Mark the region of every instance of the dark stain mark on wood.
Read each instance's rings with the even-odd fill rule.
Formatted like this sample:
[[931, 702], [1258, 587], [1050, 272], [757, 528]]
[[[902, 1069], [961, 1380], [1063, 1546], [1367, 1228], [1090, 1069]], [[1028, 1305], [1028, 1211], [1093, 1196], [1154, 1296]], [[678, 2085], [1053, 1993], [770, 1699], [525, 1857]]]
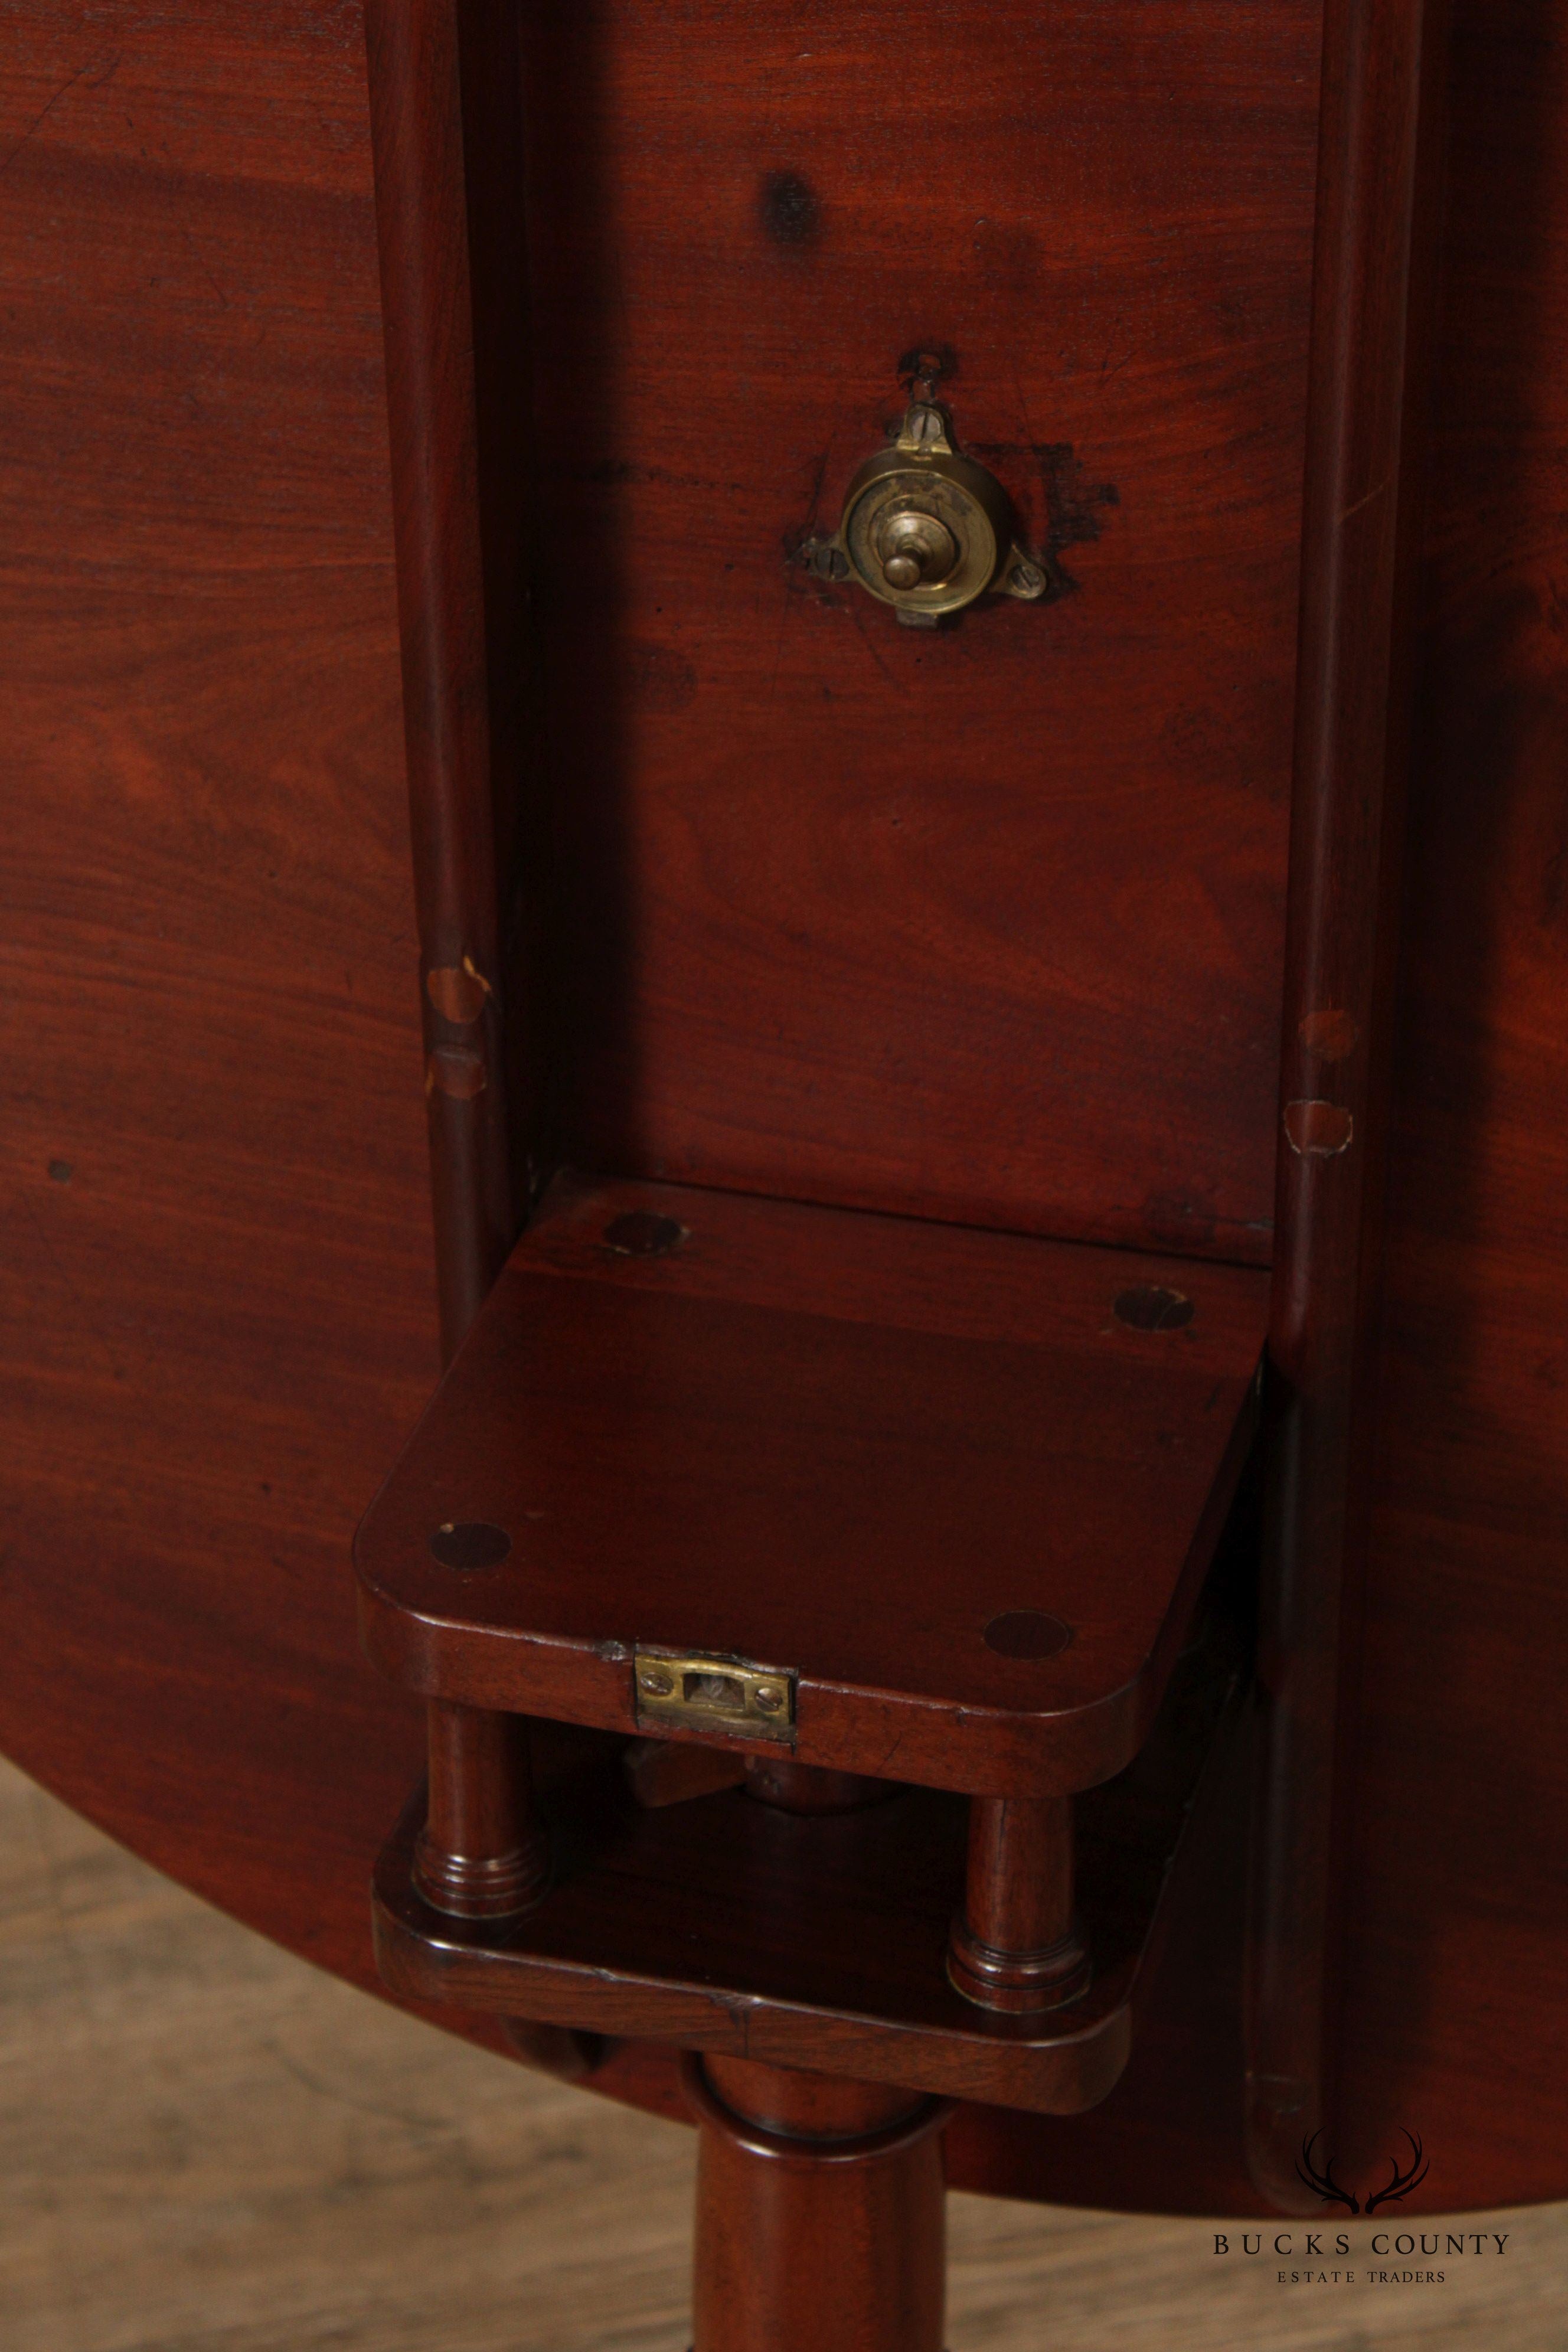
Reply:
[[1184, 1328], [1192, 1322], [1195, 1309], [1191, 1298], [1174, 1289], [1151, 1285], [1139, 1285], [1119, 1293], [1112, 1306], [1115, 1318], [1129, 1328], [1148, 1332], [1167, 1331]]
[[1040, 558], [1048, 578], [1044, 602], [1048, 604], [1078, 591], [1080, 583], [1063, 562], [1064, 550], [1095, 543], [1103, 534], [1107, 511], [1121, 505], [1117, 485], [1089, 478], [1070, 443], [974, 443], [967, 445], [973, 456], [993, 467], [1012, 491], [1018, 505], [1025, 505], [1015, 470], [1027, 465], [1037, 478], [1037, 497], [1043, 502], [1043, 521], [1036, 526]]
[[952, 345], [944, 343], [928, 343], [910, 347], [901, 355], [897, 363], [896, 373], [907, 393], [911, 393], [918, 383], [935, 389], [956, 379], [960, 373], [958, 353]]
[[788, 248], [802, 248], [816, 244], [821, 232], [822, 210], [819, 199], [809, 183], [796, 172], [776, 171], [765, 175], [759, 200], [759, 216], [764, 232], [774, 243]]
[[697, 675], [691, 664], [669, 646], [645, 642], [629, 648], [628, 671], [632, 691], [642, 707], [657, 711], [673, 712], [689, 706], [697, 692]]

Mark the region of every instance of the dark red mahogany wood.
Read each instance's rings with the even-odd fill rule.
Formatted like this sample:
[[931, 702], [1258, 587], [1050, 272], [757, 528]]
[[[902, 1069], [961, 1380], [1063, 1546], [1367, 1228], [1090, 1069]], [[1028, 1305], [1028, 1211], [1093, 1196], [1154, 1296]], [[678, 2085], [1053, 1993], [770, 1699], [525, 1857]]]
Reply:
[[1275, 1290], [1270, 1325], [1269, 1512], [1259, 1659], [1266, 1747], [1256, 1832], [1248, 2026], [1249, 2148], [1258, 2183], [1288, 2210], [1311, 2210], [1297, 2169], [1302, 2143], [1331, 2105], [1337, 1811], [1346, 1801], [1340, 1685], [1356, 1675], [1361, 1636], [1355, 1592], [1366, 1543], [1385, 1133], [1398, 920], [1413, 614], [1411, 576], [1421, 466], [1418, 359], [1424, 257], [1436, 226], [1435, 131], [1421, 108], [1444, 58], [1445, 0], [1329, 0], [1325, 37], [1285, 1004], [1281, 1051]]
[[1073, 1822], [1070, 1801], [1059, 1798], [977, 1798], [971, 1802], [964, 1905], [954, 1921], [948, 1963], [951, 1979], [963, 1994], [986, 2007], [1017, 2012], [1049, 2010], [1074, 2000], [1087, 1989], [1092, 1969], [1074, 1908]]
[[[899, 1784], [864, 1775], [824, 1770], [801, 1764], [786, 1754], [748, 1753], [743, 1765], [744, 1783], [752, 1797], [792, 1812], [806, 1816], [847, 1811], [889, 1801]], [[706, 1749], [698, 1751], [718, 1759], [723, 1751]], [[683, 1746], [677, 1752], [692, 1753]]]
[[[426, 1397], [437, 1371], [375, 248], [358, 14], [268, 0], [151, 11], [128, 0], [27, 0], [0, 45], [5, 346], [0, 364], [0, 648], [7, 730], [0, 1325], [7, 1469], [0, 1745], [27, 1770], [153, 1864], [312, 1963], [374, 1991], [363, 1885], [420, 1762], [419, 1717], [359, 1658], [341, 1564], [357, 1516]], [[1342, 2116], [1371, 2171], [1411, 2121], [1434, 2152], [1425, 2211], [1568, 2194], [1563, 2013], [1566, 1625], [1559, 1603], [1568, 1482], [1559, 1431], [1568, 1284], [1562, 1238], [1568, 1051], [1568, 940], [1559, 892], [1564, 744], [1561, 510], [1568, 441], [1568, 149], [1560, 0], [1461, 0], [1417, 768], [1360, 1744], [1352, 1782]], [[1241, 2165], [1235, 1827], [1174, 1885], [1168, 1948], [1115, 2096], [1078, 2119], [962, 2108], [946, 2137], [955, 2184], [1069, 2204], [1232, 2214], [1261, 2209]], [[1233, 352], [1247, 267], [1217, 206], [1235, 187], [1222, 156], [1190, 183], [1186, 257], [1219, 255], [1230, 281], [1192, 323]], [[1171, 274], [1133, 269], [1106, 374], [1147, 384], [1147, 436], [1159, 433]], [[1172, 678], [1171, 795], [1204, 758], [1203, 712], [1226, 716], [1201, 664]], [[619, 2046], [593, 2081], [666, 2114], [682, 2113], [668, 2050]], [[1238, 442], [1167, 513], [1150, 593], [1180, 593], [1184, 522], [1247, 462]], [[1136, 549], [1126, 497], [1097, 545], [1062, 551], [1081, 591], [1047, 618], [1081, 626], [1099, 567]], [[1177, 864], [1141, 909], [1176, 962], [1204, 887]], [[1030, 319], [1093, 323], [1070, 284], [1058, 303], [1011, 221]], [[1135, 194], [1109, 66], [1090, 142]], [[1310, 56], [1287, 180], [1303, 223], [1312, 172]], [[1126, 54], [1124, 8], [1074, 15], [1081, 38]], [[1102, 354], [1079, 338], [1073, 393], [1091, 427]], [[1185, 8], [1247, 41], [1283, 19]], [[439, 2021], [495, 2046], [497, 2018], [446, 2006]], [[1264, 1104], [1273, 1058], [1266, 1011], [1250, 1016]], [[1265, 1110], [1249, 1195], [1268, 1218]], [[970, 256], [975, 278], [1008, 265], [1004, 241]]]
[[[1162, 1858], [1135, 1857], [1128, 1885], [1089, 1916], [1102, 1972], [1082, 2001], [1046, 2014], [994, 2014], [957, 1992], [946, 1975], [948, 1929], [963, 1887], [963, 1801], [914, 1790], [872, 1811], [802, 1824], [731, 1790], [625, 1820], [607, 1834], [592, 1817], [581, 1829], [556, 1825], [569, 1872], [516, 1927], [472, 1927], [437, 1914], [417, 1895], [411, 1861], [418, 1815], [412, 1811], [377, 1867], [375, 1929], [383, 1979], [400, 1995], [613, 2036], [633, 2035], [826, 2073], [843, 2073], [1057, 2115], [1078, 2114], [1107, 2096], [1128, 2064], [1142, 1954], [1162, 1884]], [[1125, 1868], [1129, 1857], [1112, 1849], [1110, 1868]], [[579, 1858], [584, 1837], [603, 1851]]]
[[[521, 11], [539, 524], [536, 605], [556, 858], [552, 955], [562, 1154], [569, 1164], [1258, 1263], [1268, 1260], [1321, 0], [1139, 0], [1135, 34], [1121, 0], [986, 0], [942, 14], [940, 38], [913, 37], [904, 0], [867, 0], [804, 26], [797, 0], [619, 0], [614, 8]], [[911, 350], [935, 346], [961, 438], [999, 472], [1055, 572], [1044, 608], [997, 602], [937, 635], [903, 629], [855, 588], [816, 582], [789, 556], [809, 528], [831, 527], [849, 478], [900, 408]]]
[[[482, 537], [459, 14], [448, 0], [367, 0], [365, 15], [385, 344], [406, 753], [426, 1060], [425, 1073], [443, 1351], [449, 1360], [493, 1280], [515, 1230], [503, 1043], [487, 621], [487, 582]], [[506, 1721], [433, 1709], [429, 1727], [431, 1814], [421, 1846], [422, 1881], [433, 1899], [459, 1915], [501, 1912], [529, 1901], [546, 1867], [527, 1822], [526, 1754]], [[480, 1832], [480, 1848], [441, 1843]], [[496, 1837], [519, 1841], [492, 1853]]]
[[[794, 1751], [800, 1763], [993, 1794], [1080, 1788], [1122, 1769], [1146, 1733], [1215, 1544], [1249, 1439], [1267, 1281], [1258, 1274], [676, 1188], [561, 1180], [522, 1242], [362, 1530], [357, 1546], [367, 1643], [382, 1669], [424, 1695], [636, 1731], [634, 1644], [734, 1655], [797, 1675]], [[437, 1537], [448, 1521], [503, 1530], [506, 1556], [476, 1573], [447, 1566]], [[682, 1238], [649, 1255], [625, 1248], [641, 1219]]]
[[684, 2078], [700, 2128], [694, 2257], [693, 2352], [799, 2352], [802, 2346], [853, 2345], [858, 2352], [942, 2352], [945, 2191], [941, 2138], [949, 2106], [883, 2085], [825, 2080], [739, 2059], [689, 2061]]
[[527, 1727], [521, 1719], [433, 1701], [428, 1710], [430, 1770], [426, 1820], [416, 1843], [412, 1874], [424, 1899], [447, 1915], [464, 1918], [506, 1918], [526, 1908], [542, 1892], [549, 1876], [548, 1840], [532, 1810]]
[[500, 1024], [500, 971], [475, 389], [457, 16], [451, 0], [368, 0], [365, 10], [385, 343], [407, 763], [443, 1342], [450, 1356], [489, 1288], [516, 1230], [508, 1171], [509, 1139]]
[[1152, 1738], [1125, 1773], [1076, 1801], [1079, 1905], [1096, 1973], [1082, 1999], [1046, 2012], [1007, 2013], [961, 1996], [946, 1972], [951, 1923], [964, 1896], [967, 1806], [954, 1796], [906, 1788], [880, 1804], [830, 1815], [793, 1813], [734, 1790], [651, 1811], [631, 1801], [613, 1748], [602, 1736], [538, 1727], [541, 1807], [552, 1831], [554, 1883], [527, 1916], [507, 1923], [460, 1923], [438, 1916], [419, 1895], [412, 1865], [423, 1801], [416, 1798], [376, 1868], [376, 1934], [381, 1969], [395, 1990], [604, 2034], [652, 2035], [696, 2048], [1060, 2113], [1076, 2113], [1107, 2095], [1126, 2064], [1135, 2016], [1146, 2002], [1171, 1889], [1179, 1891], [1183, 1858], [1201, 1848], [1235, 1738], [1235, 1659], [1218, 1634], [1184, 1654]]
[[632, 1739], [622, 1751], [622, 1768], [635, 1800], [648, 1810], [679, 1802], [722, 1789], [739, 1786], [745, 1780], [747, 1759], [738, 1754], [692, 1744], [649, 1738]]
[[1568, 1283], [1563, 1207], [1568, 1182], [1568, 930], [1563, 893], [1568, 698], [1560, 598], [1565, 545], [1561, 486], [1568, 456], [1568, 96], [1556, 0], [1468, 0], [1458, 12], [1448, 113], [1451, 184], [1435, 383], [1404, 1003], [1395, 1073], [1394, 1166], [1363, 1667], [1345, 1868], [1344, 2039], [1341, 2080], [1348, 2158], [1379, 2160], [1406, 2118], [1451, 2154], [1447, 2187], [1429, 2176], [1423, 2200], [1525, 2169], [1554, 2197], [1568, 2184], [1568, 2010], [1562, 1961], [1568, 1946], [1568, 1612], [1562, 1608], [1568, 1489], [1563, 1407]]

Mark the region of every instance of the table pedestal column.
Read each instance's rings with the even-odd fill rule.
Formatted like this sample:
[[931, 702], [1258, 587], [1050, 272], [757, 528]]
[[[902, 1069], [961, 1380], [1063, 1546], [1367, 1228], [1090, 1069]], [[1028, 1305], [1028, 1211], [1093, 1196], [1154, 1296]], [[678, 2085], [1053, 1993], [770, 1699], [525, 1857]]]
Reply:
[[945, 2278], [942, 2128], [950, 2105], [906, 2092], [732, 2059], [687, 2060], [687, 2084], [700, 2123], [695, 2243], [694, 2352], [942, 2352]]

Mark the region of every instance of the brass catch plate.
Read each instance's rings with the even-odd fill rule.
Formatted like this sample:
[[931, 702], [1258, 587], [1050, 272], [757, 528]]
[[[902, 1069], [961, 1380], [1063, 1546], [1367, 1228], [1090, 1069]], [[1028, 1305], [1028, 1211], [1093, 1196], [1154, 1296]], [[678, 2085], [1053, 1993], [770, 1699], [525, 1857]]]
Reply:
[[796, 1675], [794, 1670], [767, 1668], [731, 1657], [673, 1653], [638, 1646], [634, 1653], [634, 1680], [637, 1724], [651, 1730], [677, 1728], [705, 1735], [794, 1743]]
[[920, 393], [919, 382], [896, 438], [862, 466], [848, 488], [838, 530], [831, 541], [809, 536], [799, 544], [799, 559], [822, 578], [856, 580], [909, 626], [933, 627], [990, 592], [1029, 603], [1044, 598], [1049, 583], [1046, 566], [1014, 540], [1012, 507], [1001, 482], [984, 465], [956, 449], [948, 412]]

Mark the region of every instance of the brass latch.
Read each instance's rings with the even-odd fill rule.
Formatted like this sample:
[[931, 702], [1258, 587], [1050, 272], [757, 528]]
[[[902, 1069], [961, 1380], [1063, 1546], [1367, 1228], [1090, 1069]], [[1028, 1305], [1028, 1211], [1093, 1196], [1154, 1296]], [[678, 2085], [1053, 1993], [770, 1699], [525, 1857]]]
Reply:
[[948, 414], [917, 386], [898, 435], [861, 467], [849, 486], [837, 533], [830, 540], [807, 540], [800, 559], [825, 577], [855, 580], [880, 601], [891, 605], [906, 625], [932, 627], [989, 592], [1032, 603], [1043, 597], [1048, 583], [1047, 569], [1014, 540], [1011, 507], [1003, 486], [984, 466], [955, 449]]
[[633, 1652], [637, 1717], [639, 1727], [678, 1728], [707, 1734], [793, 1742], [795, 1734], [795, 1674], [791, 1670], [765, 1668], [731, 1657], [675, 1654], [639, 1646]]

